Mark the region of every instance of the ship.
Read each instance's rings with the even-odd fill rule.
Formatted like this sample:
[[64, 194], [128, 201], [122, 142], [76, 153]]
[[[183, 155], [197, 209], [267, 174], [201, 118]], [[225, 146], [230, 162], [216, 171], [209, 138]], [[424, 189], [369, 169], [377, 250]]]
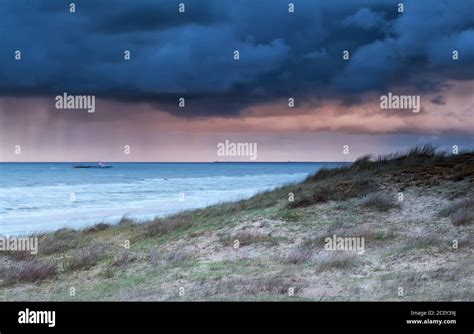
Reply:
[[100, 162], [96, 165], [83, 165], [85, 164], [78, 165], [74, 165], [73, 168], [112, 168], [112, 165], [107, 165], [101, 162]]

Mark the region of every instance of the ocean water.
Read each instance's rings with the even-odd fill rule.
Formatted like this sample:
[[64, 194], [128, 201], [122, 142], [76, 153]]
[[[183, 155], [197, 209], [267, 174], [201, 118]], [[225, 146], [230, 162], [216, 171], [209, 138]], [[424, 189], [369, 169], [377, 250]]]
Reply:
[[102, 222], [109, 223], [116, 223], [124, 216], [140, 220], [167, 215], [187, 209], [198, 208], [221, 202], [238, 200], [249, 197], [263, 190], [268, 190], [278, 186], [301, 180], [322, 167], [330, 168], [340, 166], [342, 163], [290, 163], [113, 163], [113, 169], [74, 169], [72, 163], [0, 163], [0, 235], [16, 235], [56, 230], [63, 227], [78, 228]]

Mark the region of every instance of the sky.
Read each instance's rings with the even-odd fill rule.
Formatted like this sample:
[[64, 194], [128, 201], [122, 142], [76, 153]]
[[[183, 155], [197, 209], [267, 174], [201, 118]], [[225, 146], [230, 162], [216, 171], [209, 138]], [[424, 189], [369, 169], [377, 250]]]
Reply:
[[[257, 161], [351, 161], [364, 154], [383, 154], [430, 142], [443, 150], [474, 148], [474, 0], [436, 1], [333, 0], [329, 1], [299, 0], [181, 0], [123, 0], [105, 1], [17, 0], [0, 2], [0, 161], [26, 162], [37, 161], [181, 161], [249, 160], [245, 157], [217, 156], [217, 145], [226, 141], [234, 143], [256, 143], [258, 147]], [[94, 96], [95, 110], [92, 114], [84, 109], [57, 109], [56, 97], [64, 94]], [[389, 95], [420, 97], [419, 113], [407, 108], [381, 108], [380, 98]], [[180, 98], [184, 98], [184, 107], [179, 107]], [[180, 12], [180, 2], [184, 4], [184, 12]]]

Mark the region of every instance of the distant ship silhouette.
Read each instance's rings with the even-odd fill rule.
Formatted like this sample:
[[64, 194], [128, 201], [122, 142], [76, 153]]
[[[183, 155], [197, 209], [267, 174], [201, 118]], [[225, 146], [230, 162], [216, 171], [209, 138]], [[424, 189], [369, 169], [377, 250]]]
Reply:
[[101, 162], [100, 162], [96, 165], [74, 165], [73, 168], [110, 168], [114, 167], [112, 165], [108, 165], [104, 164]]

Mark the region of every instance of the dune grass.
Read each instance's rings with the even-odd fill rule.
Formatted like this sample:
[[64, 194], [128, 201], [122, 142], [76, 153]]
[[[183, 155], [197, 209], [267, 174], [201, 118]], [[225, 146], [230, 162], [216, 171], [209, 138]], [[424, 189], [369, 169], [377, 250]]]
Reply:
[[449, 217], [454, 225], [463, 225], [472, 224], [474, 221], [474, 197], [466, 197], [457, 199], [453, 202], [447, 207], [440, 211], [440, 215]]

